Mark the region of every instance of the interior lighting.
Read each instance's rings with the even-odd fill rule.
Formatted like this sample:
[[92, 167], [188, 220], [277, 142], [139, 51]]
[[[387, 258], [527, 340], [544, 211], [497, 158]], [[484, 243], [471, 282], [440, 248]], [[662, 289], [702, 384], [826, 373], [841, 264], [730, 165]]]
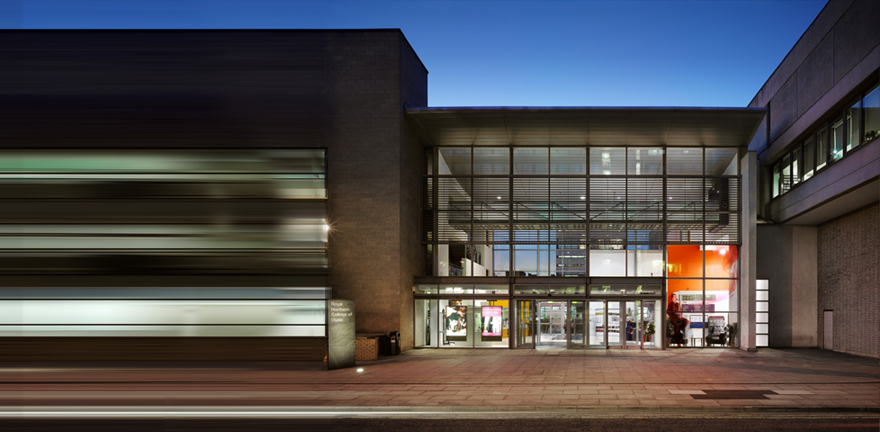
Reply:
[[719, 249], [718, 252], [721, 255], [726, 255], [728, 249], [723, 247]]
[[585, 200], [585, 196], [580, 196], [580, 198], [581, 200]]
[[358, 368], [356, 371], [359, 373], [363, 372], [365, 370], [362, 368]]
[[602, 159], [610, 159], [610, 153], [607, 152], [603, 152], [602, 155]]
[[501, 198], [501, 196], [499, 196], [496, 198], [500, 200]]
[[324, 225], [323, 223], [323, 228], [324, 232], [328, 232], [330, 230], [330, 226], [329, 225], [325, 223]]

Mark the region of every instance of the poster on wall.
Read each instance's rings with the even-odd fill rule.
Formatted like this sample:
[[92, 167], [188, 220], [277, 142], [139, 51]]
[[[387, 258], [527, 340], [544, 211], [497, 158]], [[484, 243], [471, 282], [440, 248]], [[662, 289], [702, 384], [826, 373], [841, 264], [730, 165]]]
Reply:
[[467, 306], [447, 306], [445, 311], [446, 315], [445, 321], [446, 323], [446, 328], [445, 333], [447, 341], [467, 341]]
[[498, 306], [481, 306], [482, 328], [481, 337], [482, 341], [502, 341], [502, 330], [503, 326], [502, 317], [502, 307]]

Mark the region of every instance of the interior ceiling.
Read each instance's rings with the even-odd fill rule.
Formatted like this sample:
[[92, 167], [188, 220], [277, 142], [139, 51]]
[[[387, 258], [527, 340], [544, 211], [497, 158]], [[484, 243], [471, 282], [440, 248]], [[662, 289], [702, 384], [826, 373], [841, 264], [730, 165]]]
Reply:
[[876, 202], [880, 199], [880, 180], [874, 180], [838, 197], [794, 218], [784, 222], [787, 225], [793, 225], [816, 226]]
[[441, 107], [437, 108], [406, 108], [406, 115], [423, 146], [430, 147], [457, 146], [652, 146], [662, 145], [679, 146], [741, 147], [749, 144], [767, 110], [763, 108], [544, 108], [520, 107], [480, 108]]

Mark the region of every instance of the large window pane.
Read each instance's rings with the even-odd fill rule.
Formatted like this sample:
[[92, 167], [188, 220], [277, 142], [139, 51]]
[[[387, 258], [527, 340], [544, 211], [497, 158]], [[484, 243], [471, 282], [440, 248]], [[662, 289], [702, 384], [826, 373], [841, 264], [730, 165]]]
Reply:
[[669, 245], [667, 248], [667, 276], [671, 278], [676, 277], [703, 277], [703, 254], [702, 247], [698, 245]]
[[800, 167], [801, 159], [801, 150], [799, 147], [792, 150], [791, 171], [791, 176], [793, 185], [800, 183], [801, 179], [800, 173], [801, 173]]
[[693, 312], [701, 312], [704, 306], [703, 289], [703, 279], [667, 279], [667, 286], [668, 306], [677, 301], [679, 304], [679, 311], [684, 313]]
[[705, 247], [706, 251], [706, 277], [738, 278], [738, 251], [737, 246], [730, 246], [710, 245]]
[[706, 175], [736, 175], [738, 171], [737, 166], [737, 149], [733, 148], [706, 148]]
[[783, 158], [782, 167], [782, 178], [781, 193], [783, 194], [788, 192], [790, 188], [791, 184], [791, 159], [790, 154], [786, 154]]
[[509, 174], [509, 148], [474, 148], [474, 174]]
[[568, 175], [575, 174], [586, 174], [586, 148], [563, 147], [565, 148], [550, 148], [550, 174], [564, 174]]
[[737, 292], [738, 284], [736, 279], [706, 279], [706, 312], [734, 312], [738, 310], [738, 294]]
[[629, 148], [628, 153], [627, 174], [632, 175], [654, 175], [663, 174], [662, 165], [662, 160], [663, 150], [660, 148]]
[[443, 175], [471, 175], [471, 148], [439, 148], [438, 169], [438, 174]]
[[847, 131], [847, 144], [846, 148], [847, 152], [851, 151], [861, 143], [861, 117], [862, 113], [861, 106], [861, 100], [859, 99], [852, 103], [846, 111]]
[[667, 174], [672, 175], [703, 175], [703, 152], [701, 148], [669, 148], [667, 151]]
[[590, 251], [590, 276], [626, 276], [626, 250], [622, 249], [613, 249], [602, 246], [592, 246]]
[[548, 148], [514, 148], [514, 174], [547, 174], [549, 169]]
[[844, 139], [843, 117], [839, 117], [832, 122], [831, 129], [831, 153], [832, 161], [836, 161], [843, 157]]
[[814, 175], [815, 165], [815, 138], [812, 136], [805, 140], [803, 148], [803, 157], [804, 161], [803, 168], [803, 176], [804, 182], [810, 178]]
[[590, 175], [619, 175], [626, 174], [626, 148], [590, 148]]
[[782, 164], [778, 163], [773, 165], [773, 171], [772, 195], [774, 198], [780, 195], [780, 188], [782, 180], [781, 173], [781, 165]]
[[865, 141], [876, 139], [880, 133], [880, 89], [876, 86], [871, 90], [870, 90], [863, 100]]
[[627, 263], [627, 276], [646, 277], [662, 277], [664, 268], [663, 251], [659, 250], [638, 249], [636, 250], [628, 250]]
[[822, 129], [817, 133], [816, 170], [818, 171], [822, 169], [827, 165], [829, 152], [829, 136], [828, 127]]

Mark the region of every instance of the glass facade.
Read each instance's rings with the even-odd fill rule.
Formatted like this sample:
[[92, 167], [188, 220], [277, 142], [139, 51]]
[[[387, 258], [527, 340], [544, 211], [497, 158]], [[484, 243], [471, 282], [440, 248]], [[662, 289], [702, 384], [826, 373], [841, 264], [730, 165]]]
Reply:
[[[505, 285], [504, 295], [487, 301], [472, 286], [421, 285], [416, 288], [416, 326], [430, 315], [438, 318], [430, 337], [417, 337], [417, 346], [557, 346], [564, 339], [569, 347], [591, 345], [586, 323], [599, 314], [586, 305], [590, 302], [602, 303], [604, 320], [611, 316], [607, 311], [612, 306], [627, 319], [632, 335], [615, 335], [618, 346], [662, 346], [659, 328], [668, 319], [686, 323], [680, 333], [690, 346], [723, 345], [718, 337], [729, 323], [737, 321], [738, 249], [740, 242], [740, 182], [737, 148], [657, 147], [459, 147], [431, 149], [427, 159], [432, 163], [424, 180], [422, 240], [430, 258], [425, 272], [432, 277], [484, 277], [535, 278], [535, 283]], [[482, 309], [485, 301], [501, 305], [503, 317], [517, 321], [504, 327], [521, 333], [503, 342], [482, 340]], [[656, 278], [656, 284], [595, 285], [593, 278], [634, 278]], [[444, 334], [445, 329], [463, 320], [473, 326]], [[540, 278], [575, 278], [575, 283], [539, 282]], [[672, 294], [685, 299], [664, 314], [661, 309], [672, 302]], [[554, 327], [550, 315], [566, 317], [562, 328]], [[610, 303], [619, 295], [631, 298]], [[605, 347], [612, 343], [603, 335]]]

